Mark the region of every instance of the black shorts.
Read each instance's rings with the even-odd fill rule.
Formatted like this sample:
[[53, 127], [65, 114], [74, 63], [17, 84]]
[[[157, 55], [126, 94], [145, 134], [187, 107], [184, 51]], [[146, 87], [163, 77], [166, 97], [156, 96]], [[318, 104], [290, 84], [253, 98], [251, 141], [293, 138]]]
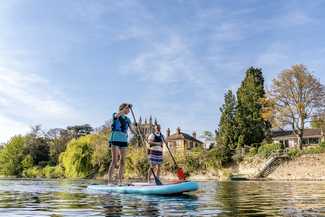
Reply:
[[110, 142], [110, 148], [111, 146], [118, 147], [119, 149], [123, 148], [127, 148], [128, 144], [127, 142], [120, 142], [112, 141], [114, 142]]

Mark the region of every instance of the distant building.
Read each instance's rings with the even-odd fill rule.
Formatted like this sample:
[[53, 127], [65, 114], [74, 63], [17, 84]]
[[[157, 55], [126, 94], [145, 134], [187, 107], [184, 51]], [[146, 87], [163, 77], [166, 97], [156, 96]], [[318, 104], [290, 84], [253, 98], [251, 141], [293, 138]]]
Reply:
[[[147, 124], [147, 119], [145, 119], [145, 123], [144, 124], [140, 123], [142, 122], [142, 119], [140, 115], [139, 123], [138, 123], [141, 129], [144, 133], [146, 138], [148, 138], [151, 133], [155, 132], [155, 126], [153, 122], [152, 124], [152, 118], [150, 114], [149, 124], [148, 122]], [[155, 122], [157, 122], [157, 120], [155, 117]]]
[[[194, 132], [193, 131], [192, 136], [189, 135], [180, 131], [180, 128], [178, 127], [175, 134], [171, 135], [170, 134], [170, 129], [167, 130], [166, 135], [169, 148], [178, 150], [183, 152], [183, 151], [192, 149], [193, 148], [206, 148], [204, 143], [197, 139], [196, 138], [196, 133]], [[168, 151], [166, 147], [167, 146], [164, 146], [163, 151]]]
[[[325, 141], [325, 135], [324, 128], [320, 128], [316, 129], [304, 129], [303, 134], [303, 141], [302, 139], [303, 146], [316, 145], [320, 142], [321, 142]], [[291, 131], [287, 131], [281, 130], [283, 131], [277, 131], [273, 132], [272, 141], [274, 143], [283, 143], [286, 147], [290, 147], [294, 148], [298, 144], [298, 140], [296, 136], [292, 130]]]

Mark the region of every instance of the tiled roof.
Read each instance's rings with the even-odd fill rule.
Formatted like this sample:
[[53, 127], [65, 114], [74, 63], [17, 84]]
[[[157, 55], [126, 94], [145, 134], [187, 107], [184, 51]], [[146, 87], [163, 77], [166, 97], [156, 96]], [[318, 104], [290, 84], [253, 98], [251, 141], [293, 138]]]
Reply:
[[190, 140], [200, 143], [204, 143], [191, 136], [185, 133], [180, 132], [179, 136], [177, 133], [176, 133], [168, 137], [167, 136], [167, 140], [171, 140], [186, 139]]
[[[292, 130], [290, 131], [277, 131], [273, 132], [272, 138], [274, 139], [289, 138], [296, 138], [296, 137]], [[304, 129], [303, 133], [303, 137], [311, 137], [322, 136], [320, 127], [319, 129]]]

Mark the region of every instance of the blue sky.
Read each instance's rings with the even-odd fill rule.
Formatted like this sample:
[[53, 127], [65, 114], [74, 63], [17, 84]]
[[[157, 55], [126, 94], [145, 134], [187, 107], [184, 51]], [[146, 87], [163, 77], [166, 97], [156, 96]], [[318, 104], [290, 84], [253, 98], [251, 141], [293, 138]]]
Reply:
[[219, 109], [224, 101], [224, 94], [229, 90], [236, 92], [245, 76], [246, 70], [251, 66], [262, 69], [266, 84], [270, 85], [273, 78], [284, 69], [288, 69], [295, 64], [305, 64], [324, 85], [325, 81], [325, 2], [300, 0], [290, 1], [256, 1], [252, 0], [238, 1], [196, 1], [186, 0], [143, 1], [57, 0], [53, 1], [35, 0], [0, 1], [0, 142], [6, 142], [15, 134], [24, 134], [33, 126], [41, 124], [43, 129], [62, 128], [73, 125], [89, 124], [93, 127], [97, 127], [105, 123], [124, 101], [134, 104], [134, 112], [137, 118], [141, 115], [143, 119], [151, 114], [162, 126], [163, 133], [169, 127], [173, 135], [179, 126], [183, 132], [190, 134], [195, 131], [199, 137], [204, 130], [213, 131], [218, 128], [220, 113]]

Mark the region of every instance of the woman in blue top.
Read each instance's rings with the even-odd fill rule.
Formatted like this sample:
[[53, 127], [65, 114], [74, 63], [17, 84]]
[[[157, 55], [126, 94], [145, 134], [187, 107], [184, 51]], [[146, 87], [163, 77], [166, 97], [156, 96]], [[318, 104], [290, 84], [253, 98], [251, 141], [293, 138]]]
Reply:
[[132, 107], [132, 104], [124, 103], [120, 105], [118, 113], [113, 113], [112, 132], [109, 141], [111, 148], [112, 157], [112, 161], [109, 170], [109, 179], [108, 186], [113, 187], [115, 186], [112, 181], [112, 177], [114, 172], [114, 169], [117, 164], [118, 160], [118, 152], [120, 152], [120, 156], [119, 177], [119, 186], [123, 186], [122, 180], [125, 164], [125, 160], [127, 152], [127, 148], [128, 142], [126, 133], [129, 126], [132, 133], [136, 134], [138, 137], [142, 135], [137, 134], [131, 123], [130, 119], [126, 116], [130, 111], [130, 107]]

